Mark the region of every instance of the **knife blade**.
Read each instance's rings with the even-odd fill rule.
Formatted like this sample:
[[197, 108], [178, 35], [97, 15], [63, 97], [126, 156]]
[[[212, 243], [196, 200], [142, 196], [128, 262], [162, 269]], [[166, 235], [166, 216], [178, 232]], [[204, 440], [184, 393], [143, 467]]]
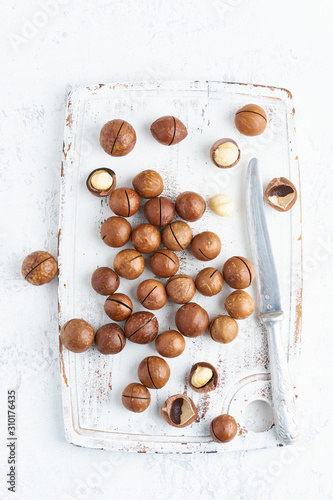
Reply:
[[253, 263], [256, 271], [256, 281], [260, 298], [259, 316], [267, 330], [269, 350], [272, 394], [273, 408], [275, 425], [278, 438], [285, 444], [291, 444], [297, 440], [299, 429], [294, 394], [292, 388], [288, 365], [283, 345], [281, 333], [281, 324], [283, 316], [277, 273], [264, 210], [263, 192], [258, 159], [254, 158], [249, 163], [247, 175], [246, 194], [246, 204], [248, 231]]

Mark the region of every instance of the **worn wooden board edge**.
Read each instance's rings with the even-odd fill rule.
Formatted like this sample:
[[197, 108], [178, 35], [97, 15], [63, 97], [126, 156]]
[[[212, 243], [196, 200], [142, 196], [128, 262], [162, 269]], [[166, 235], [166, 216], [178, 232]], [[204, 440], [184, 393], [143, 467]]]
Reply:
[[[61, 183], [59, 229], [58, 237], [59, 281], [59, 330], [64, 321], [66, 306], [72, 298], [62, 292], [66, 286], [63, 265], [64, 259], [71, 258], [63, 253], [62, 239], [66, 217], [64, 204], [66, 190], [70, 189], [69, 175], [75, 154], [76, 128], [81, 102], [85, 97], [96, 96], [106, 88], [107, 90], [120, 89], [144, 90], [148, 92], [156, 89], [177, 91], [184, 90], [192, 90], [204, 91], [208, 93], [216, 91], [230, 91], [244, 95], [281, 100], [286, 106], [287, 125], [289, 140], [289, 157], [291, 164], [292, 180], [299, 190], [300, 210], [292, 214], [293, 234], [297, 235], [292, 247], [293, 268], [300, 271], [292, 275], [291, 289], [292, 293], [290, 304], [296, 306], [291, 311], [291, 321], [295, 326], [293, 337], [293, 342], [289, 342], [288, 359], [292, 377], [295, 382], [296, 393], [301, 341], [302, 315], [302, 222], [300, 180], [300, 170], [296, 148], [295, 110], [291, 93], [286, 89], [275, 87], [229, 82], [152, 82], [101, 84], [77, 88], [69, 91], [67, 105], [61, 171]], [[70, 369], [69, 352], [60, 344], [60, 366], [62, 386], [63, 412], [66, 439], [74, 445], [115, 451], [126, 451], [168, 453], [219, 452], [228, 451], [228, 447], [218, 445], [210, 440], [206, 442], [170, 442], [166, 441], [160, 442], [140, 442], [139, 436], [132, 439], [116, 439], [106, 437], [104, 433], [92, 430], [80, 428], [73, 406], [72, 391], [69, 383], [70, 377]], [[261, 447], [255, 444], [261, 440], [252, 439], [246, 434], [238, 436], [238, 446], [232, 449], [246, 450]], [[264, 433], [269, 436], [264, 447], [281, 446], [275, 436], [274, 428]]]

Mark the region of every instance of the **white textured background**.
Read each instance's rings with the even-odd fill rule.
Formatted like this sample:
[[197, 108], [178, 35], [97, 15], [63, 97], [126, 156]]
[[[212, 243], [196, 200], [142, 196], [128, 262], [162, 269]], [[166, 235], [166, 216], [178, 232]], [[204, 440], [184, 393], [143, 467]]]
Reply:
[[[195, 1], [101, 0], [15, 0], [0, 3], [1, 53], [0, 173], [1, 325], [0, 377], [1, 383], [0, 419], [0, 499], [35, 500], [153, 498], [180, 499], [189, 497], [204, 499], [333, 499], [332, 468], [333, 454], [332, 423], [333, 395], [331, 379], [333, 350], [331, 324], [333, 267], [332, 204], [332, 14], [331, 0], [312, 1], [218, 0]], [[206, 79], [245, 82], [287, 87], [294, 94], [298, 132], [298, 148], [302, 173], [305, 283], [304, 296], [302, 375], [300, 384], [303, 437], [294, 448], [217, 455], [173, 456], [116, 454], [72, 447], [64, 440], [61, 405], [58, 345], [56, 281], [41, 288], [32, 287], [21, 279], [20, 268], [24, 255], [36, 249], [45, 249], [56, 255], [58, 212], [59, 181], [66, 87], [93, 83], [148, 79]], [[18, 396], [18, 493], [8, 495], [5, 488], [6, 460], [6, 398], [8, 388], [16, 388]]]

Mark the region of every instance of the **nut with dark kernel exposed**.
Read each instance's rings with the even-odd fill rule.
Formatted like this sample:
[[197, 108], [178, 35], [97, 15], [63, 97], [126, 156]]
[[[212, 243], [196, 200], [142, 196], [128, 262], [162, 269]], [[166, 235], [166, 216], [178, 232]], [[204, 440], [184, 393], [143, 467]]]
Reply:
[[186, 249], [190, 244], [192, 240], [193, 236], [192, 230], [188, 224], [182, 221], [174, 221], [163, 229], [162, 236], [162, 241], [165, 246], [170, 250], [175, 251], [180, 251]]
[[95, 345], [98, 351], [102, 354], [108, 355], [112, 355], [116, 354], [120, 352], [124, 349], [126, 342], [126, 338], [123, 331], [120, 326], [115, 323], [110, 323], [105, 325], [104, 325], [97, 330], [95, 338]]
[[181, 218], [185, 220], [190, 222], [194, 222], [200, 219], [203, 215], [205, 211], [206, 207], [206, 203], [202, 196], [194, 192], [188, 191], [180, 194], [177, 198], [175, 203], [175, 207], [178, 214]]
[[124, 217], [130, 217], [135, 214], [139, 210], [140, 206], [140, 198], [138, 194], [133, 189], [129, 188], [119, 188], [111, 193], [109, 200], [109, 204], [110, 208], [116, 215]]
[[140, 252], [145, 254], [154, 252], [158, 249], [161, 244], [161, 235], [157, 227], [150, 224], [143, 223], [134, 228], [131, 237], [131, 241], [135, 249]]
[[167, 362], [163, 359], [157, 356], [150, 356], [142, 360], [138, 368], [138, 377], [141, 383], [146, 387], [153, 389], [159, 389], [165, 386], [168, 381], [170, 377], [170, 368]]
[[224, 443], [229, 442], [234, 439], [237, 434], [238, 430], [237, 424], [235, 420], [232, 416], [227, 414], [216, 416], [211, 423], [210, 428], [210, 432], [213, 440], [219, 443]]
[[253, 104], [248, 104], [237, 111], [235, 117], [235, 124], [239, 132], [247, 136], [257, 136], [261, 134], [265, 131], [267, 123], [267, 117], [265, 112], [260, 106]]
[[118, 289], [120, 282], [119, 276], [111, 269], [107, 267], [100, 267], [95, 270], [92, 275], [91, 280], [91, 284], [94, 290], [98, 293], [102, 295], [110, 295], [114, 293]]
[[191, 302], [184, 305], [178, 309], [175, 319], [176, 325], [178, 329], [184, 336], [193, 338], [201, 335], [207, 330], [209, 323], [209, 317], [205, 309], [195, 303]]
[[254, 267], [250, 261], [243, 257], [235, 256], [228, 259], [225, 263], [223, 267], [223, 275], [224, 279], [229, 286], [236, 289], [244, 289], [250, 286], [253, 281], [255, 276], [255, 272]]
[[219, 237], [214, 233], [210, 231], [205, 231], [198, 234], [193, 238], [191, 245], [191, 250], [193, 255], [199, 260], [204, 261], [208, 261], [216, 258], [220, 254], [221, 250], [221, 241]]
[[278, 211], [283, 212], [287, 212], [293, 207], [296, 202], [297, 198], [297, 192], [296, 188], [293, 183], [289, 180], [283, 177], [279, 177], [271, 180], [266, 189], [265, 194], [265, 199], [268, 204], [273, 208]]
[[130, 411], [137, 413], [140, 413], [146, 410], [149, 406], [151, 399], [150, 393], [148, 389], [141, 384], [137, 383], [132, 383], [125, 387], [122, 393], [122, 402], [125, 408]]
[[132, 182], [133, 186], [135, 190], [141, 198], [148, 199], [154, 198], [158, 196], [163, 192], [164, 186], [163, 181], [161, 175], [157, 172], [153, 170], [145, 170], [135, 176]]
[[171, 330], [160, 333], [157, 337], [155, 341], [155, 347], [159, 354], [164, 357], [171, 358], [177, 357], [183, 353], [186, 347], [186, 343], [184, 338], [178, 331], [174, 330]]
[[237, 144], [234, 140], [228, 138], [224, 138], [219, 140], [215, 142], [211, 148], [210, 152], [211, 160], [217, 167], [222, 168], [230, 168], [235, 166], [239, 162], [241, 155], [240, 149]]
[[209, 332], [212, 339], [217, 342], [225, 344], [230, 342], [234, 340], [238, 333], [239, 328], [237, 323], [234, 319], [227, 315], [218, 315], [212, 319], [209, 325]]
[[187, 137], [187, 130], [185, 126], [179, 119], [172, 116], [163, 116], [155, 121], [151, 126], [150, 129], [153, 136], [158, 142], [164, 145], [173, 145], [177, 144]]
[[163, 197], [156, 197], [147, 201], [144, 207], [144, 214], [148, 221], [155, 226], [165, 226], [172, 222], [175, 215], [175, 208], [173, 202], [169, 198], [161, 196]]
[[188, 379], [190, 387], [195, 391], [199, 393], [207, 393], [211, 391], [215, 390], [218, 384], [218, 375], [216, 370], [214, 366], [209, 363], [205, 362], [201, 362], [193, 365], [190, 372]]
[[60, 334], [60, 339], [62, 344], [70, 351], [76, 353], [80, 353], [84, 352], [89, 349], [92, 345], [94, 341], [94, 329], [89, 323], [82, 319], [70, 319], [62, 328]]
[[152, 256], [150, 260], [150, 268], [153, 273], [157, 276], [162, 278], [166, 278], [175, 275], [179, 268], [179, 259], [175, 253], [167, 249], [160, 249], [155, 252]]
[[121, 217], [117, 217], [113, 216], [104, 221], [101, 227], [101, 232], [100, 230], [101, 237], [104, 243], [109, 246], [115, 248], [121, 247], [127, 243], [131, 235], [131, 226], [129, 222], [125, 219]]
[[195, 281], [195, 285], [198, 291], [203, 295], [208, 296], [212, 296], [218, 294], [222, 290], [223, 284], [223, 279], [222, 275], [219, 270], [212, 267], [208, 267], [201, 270], [198, 274]]
[[33, 285], [38, 286], [48, 283], [53, 280], [57, 273], [58, 269], [57, 263], [53, 256], [47, 252], [43, 251], [37, 251], [28, 255], [23, 261], [21, 271], [24, 278], [28, 282]]
[[125, 156], [132, 151], [136, 143], [136, 134], [134, 128], [127, 122], [121, 119], [115, 119], [106, 123], [102, 128], [100, 134], [100, 144], [106, 153], [112, 156], [117, 157]]
[[105, 167], [101, 167], [91, 172], [88, 177], [86, 183], [88, 190], [94, 195], [98, 197], [102, 197], [110, 195], [114, 191], [116, 187], [116, 175], [114, 171]]
[[229, 315], [235, 319], [245, 319], [253, 313], [254, 309], [254, 304], [253, 300], [250, 295], [246, 292], [242, 290], [236, 290], [230, 294], [227, 298], [225, 302], [225, 306]]
[[150, 310], [155, 310], [160, 309], [166, 304], [167, 300], [167, 296], [164, 285], [160, 282], [156, 280], [152, 279], [147, 279], [140, 283], [137, 289], [137, 297], [140, 303], [146, 308]]
[[198, 412], [193, 400], [184, 394], [177, 394], [168, 398], [163, 405], [161, 411], [162, 416], [168, 424], [174, 427], [183, 428], [188, 426], [194, 422], [198, 416]]
[[132, 313], [133, 309], [133, 304], [131, 300], [127, 295], [120, 293], [114, 293], [107, 298], [104, 304], [104, 310], [107, 315], [114, 321], [123, 321], [127, 319]]
[[146, 344], [152, 342], [156, 337], [158, 333], [158, 323], [157, 319], [154, 314], [149, 312], [144, 311], [140, 311], [133, 314], [126, 321], [124, 328], [125, 336], [131, 341], [135, 343], [142, 344]]
[[184, 304], [191, 301], [194, 296], [195, 292], [195, 284], [193, 280], [190, 276], [183, 274], [178, 274], [173, 276], [167, 281], [166, 286], [166, 291], [169, 298], [173, 302], [179, 304]]
[[124, 249], [117, 254], [114, 259], [113, 264], [114, 269], [118, 275], [126, 279], [132, 280], [137, 278], [143, 273], [145, 266], [145, 262], [143, 257], [140, 252], [132, 249]]

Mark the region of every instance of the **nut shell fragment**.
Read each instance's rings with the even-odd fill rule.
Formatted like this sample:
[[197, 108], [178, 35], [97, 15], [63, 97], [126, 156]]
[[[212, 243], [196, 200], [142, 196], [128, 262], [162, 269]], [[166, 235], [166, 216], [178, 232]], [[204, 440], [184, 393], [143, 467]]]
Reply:
[[187, 396], [183, 394], [177, 394], [168, 398], [163, 405], [161, 411], [162, 416], [168, 424], [174, 427], [183, 428], [188, 426], [196, 420], [198, 413], [197, 409], [192, 399]]
[[278, 211], [283, 212], [287, 212], [293, 207], [296, 202], [297, 198], [297, 192], [296, 188], [293, 183], [284, 177], [272, 179], [268, 185], [265, 192], [265, 199], [268, 204], [273, 208]]

